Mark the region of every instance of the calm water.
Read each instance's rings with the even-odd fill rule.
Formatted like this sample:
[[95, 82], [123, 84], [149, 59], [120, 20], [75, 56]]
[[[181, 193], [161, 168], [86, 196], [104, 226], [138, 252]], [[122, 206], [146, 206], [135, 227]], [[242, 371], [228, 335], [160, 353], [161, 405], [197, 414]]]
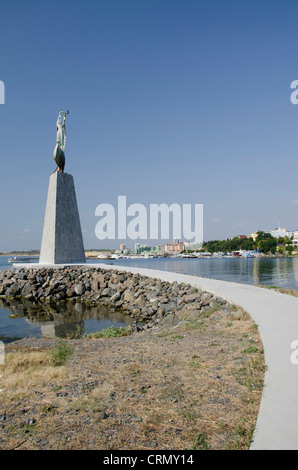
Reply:
[[[102, 306], [91, 307], [81, 303], [54, 304], [40, 305], [29, 302], [17, 300], [13, 301], [10, 300], [0, 299], [0, 340], [8, 341], [12, 338], [19, 338], [32, 337], [36, 338], [47, 337], [71, 337], [71, 335], [84, 334], [88, 334], [102, 330], [111, 326], [118, 327], [126, 326], [131, 323], [131, 319]], [[8, 262], [9, 257], [0, 256], [0, 271], [12, 267]]]
[[37, 338], [46, 337], [52, 338], [57, 337], [63, 338], [70, 337], [77, 337], [82, 335], [100, 331], [111, 326], [118, 327], [126, 326], [132, 321], [120, 313], [116, 313], [103, 306], [90, 307], [82, 303], [69, 303], [40, 305], [29, 302], [16, 300], [12, 301], [8, 300], [0, 299], [0, 337], [2, 341], [9, 338], [16, 338], [33, 337]]
[[[164, 270], [222, 280], [238, 282], [248, 284], [254, 284], [274, 285], [298, 289], [298, 258], [238, 258], [212, 258], [206, 259], [153, 258], [149, 259], [122, 259], [109, 261], [105, 260], [86, 260], [92, 264], [110, 264]], [[12, 266], [8, 262], [9, 257], [0, 256], [0, 270], [6, 269]]]
[[115, 260], [111, 263], [120, 265], [156, 269], [170, 271], [185, 274], [196, 275], [209, 278], [255, 285], [259, 284], [268, 285], [273, 285], [298, 289], [298, 258], [267, 258], [263, 259], [259, 258], [220, 258], [194, 259], [164, 258], [160, 259], [156, 258], [144, 260], [123, 259]]
[[[271, 258], [262, 259], [258, 258], [244, 259], [229, 258], [213, 259], [162, 259], [154, 258], [145, 260], [135, 259], [123, 259], [111, 261], [94, 261], [88, 260], [89, 263], [110, 264], [164, 270], [210, 278], [249, 284], [273, 285], [298, 289], [298, 258]], [[66, 311], [57, 306], [46, 312], [41, 306], [34, 308], [28, 304], [17, 302], [8, 304], [4, 301], [0, 301], [0, 338], [16, 336], [23, 337], [57, 336], [61, 337], [65, 336], [70, 332], [74, 332], [79, 328], [86, 333], [91, 333], [110, 326], [123, 326], [128, 322], [125, 318], [98, 307], [90, 309], [79, 304], [68, 306]], [[0, 270], [6, 269], [11, 266], [8, 262], [9, 257], [0, 256]]]

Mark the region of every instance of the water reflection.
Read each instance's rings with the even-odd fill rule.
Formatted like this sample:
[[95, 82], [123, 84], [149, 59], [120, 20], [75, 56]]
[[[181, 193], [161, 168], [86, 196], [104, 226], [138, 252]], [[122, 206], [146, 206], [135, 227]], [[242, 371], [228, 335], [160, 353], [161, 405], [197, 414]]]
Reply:
[[162, 259], [155, 258], [146, 260], [136, 259], [119, 259], [114, 263], [118, 265], [157, 269], [185, 274], [195, 275], [209, 278], [249, 284], [278, 285], [276, 286], [298, 289], [298, 258], [228, 258], [184, 259], [174, 258]]
[[127, 326], [132, 320], [120, 313], [112, 311], [108, 308], [100, 305], [90, 306], [83, 303], [50, 303], [44, 304], [26, 301], [0, 299], [0, 333], [1, 337], [48, 337], [52, 338], [57, 337], [72, 337], [83, 334], [87, 334], [107, 328], [112, 325], [116, 327]]

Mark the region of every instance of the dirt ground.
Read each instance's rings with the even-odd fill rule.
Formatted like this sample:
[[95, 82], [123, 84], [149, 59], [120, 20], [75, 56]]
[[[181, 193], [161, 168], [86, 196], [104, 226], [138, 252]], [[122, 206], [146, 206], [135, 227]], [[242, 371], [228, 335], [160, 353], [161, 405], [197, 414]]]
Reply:
[[262, 391], [265, 366], [262, 345], [256, 325], [246, 316], [230, 316], [219, 311], [211, 313], [208, 317], [180, 322], [176, 327], [166, 323], [159, 328], [119, 337], [94, 339], [85, 338], [62, 340], [65, 346], [74, 348], [65, 365], [54, 365], [51, 353], [63, 344], [57, 339], [26, 339], [5, 344], [5, 364], [0, 365], [0, 450], [98, 449], [139, 450], [245, 450], [249, 448], [258, 413]]

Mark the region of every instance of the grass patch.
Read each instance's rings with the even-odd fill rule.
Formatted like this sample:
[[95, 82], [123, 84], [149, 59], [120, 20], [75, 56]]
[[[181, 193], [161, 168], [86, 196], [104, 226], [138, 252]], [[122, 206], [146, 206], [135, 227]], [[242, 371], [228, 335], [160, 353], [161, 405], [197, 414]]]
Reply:
[[111, 327], [104, 329], [100, 330], [99, 332], [91, 333], [87, 335], [84, 335], [84, 338], [94, 339], [101, 338], [107, 338], [116, 337], [127, 336], [131, 334], [130, 328], [126, 327], [117, 327], [111, 326]]
[[254, 346], [250, 346], [241, 352], [249, 354], [257, 353], [258, 352], [258, 348]]
[[249, 314], [241, 307], [239, 307], [233, 304], [230, 308], [227, 316], [228, 316], [229, 319], [235, 321], [251, 321], [251, 318]]
[[176, 334], [172, 332], [166, 332], [168, 333], [163, 333], [156, 335], [159, 337], [171, 337], [171, 339], [183, 339], [184, 337], [184, 335]]
[[5, 356], [5, 366], [3, 370], [3, 376], [1, 379], [1, 388], [5, 391], [6, 397], [11, 401], [32, 397], [35, 389], [51, 382], [59, 383], [68, 377], [69, 372], [64, 366], [54, 368], [49, 351], [36, 351], [24, 350], [15, 352], [7, 352]]
[[195, 368], [195, 369], [200, 367], [200, 358], [198, 356], [194, 355], [193, 355], [191, 359], [189, 361], [189, 367], [194, 368]]
[[183, 389], [179, 385], [177, 382], [178, 379], [174, 377], [172, 381], [169, 383], [167, 385], [164, 389], [162, 393], [162, 395], [163, 399], [167, 402], [175, 403], [180, 402], [182, 402], [184, 398], [184, 394]]
[[249, 391], [258, 390], [262, 390], [263, 386], [263, 374], [266, 368], [263, 362], [260, 358], [256, 358], [255, 360], [253, 359], [245, 366], [239, 369], [234, 375], [237, 381], [241, 384], [247, 387]]
[[206, 432], [204, 432], [200, 434], [194, 439], [193, 448], [193, 450], [210, 450], [210, 446], [208, 442], [208, 437]]
[[192, 329], [205, 330], [203, 329], [207, 328], [207, 323], [203, 320], [201, 321], [195, 321], [189, 322], [189, 324], [185, 327]]
[[233, 443], [232, 443], [228, 446], [228, 450], [240, 450], [244, 448], [249, 448], [250, 445], [252, 440], [254, 430], [254, 426], [252, 425], [247, 425], [243, 419], [243, 424], [242, 422], [237, 425], [235, 429], [235, 439]]
[[72, 355], [74, 351], [74, 347], [73, 346], [66, 343], [67, 342], [60, 341], [57, 347], [52, 351], [51, 352], [51, 362], [54, 367], [65, 365], [70, 356]]
[[277, 291], [278, 292], [296, 297], [298, 297], [298, 289], [284, 288], [278, 286], [272, 285], [258, 285], [258, 287], [264, 288]]

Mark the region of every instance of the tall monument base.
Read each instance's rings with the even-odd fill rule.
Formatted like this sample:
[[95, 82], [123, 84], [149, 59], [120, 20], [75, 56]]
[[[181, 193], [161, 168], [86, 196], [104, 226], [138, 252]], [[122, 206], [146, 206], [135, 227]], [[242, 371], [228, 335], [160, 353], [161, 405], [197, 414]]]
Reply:
[[42, 240], [39, 264], [55, 264], [84, 263], [86, 262], [80, 221], [75, 191], [73, 176], [63, 172], [57, 171], [50, 176]]

